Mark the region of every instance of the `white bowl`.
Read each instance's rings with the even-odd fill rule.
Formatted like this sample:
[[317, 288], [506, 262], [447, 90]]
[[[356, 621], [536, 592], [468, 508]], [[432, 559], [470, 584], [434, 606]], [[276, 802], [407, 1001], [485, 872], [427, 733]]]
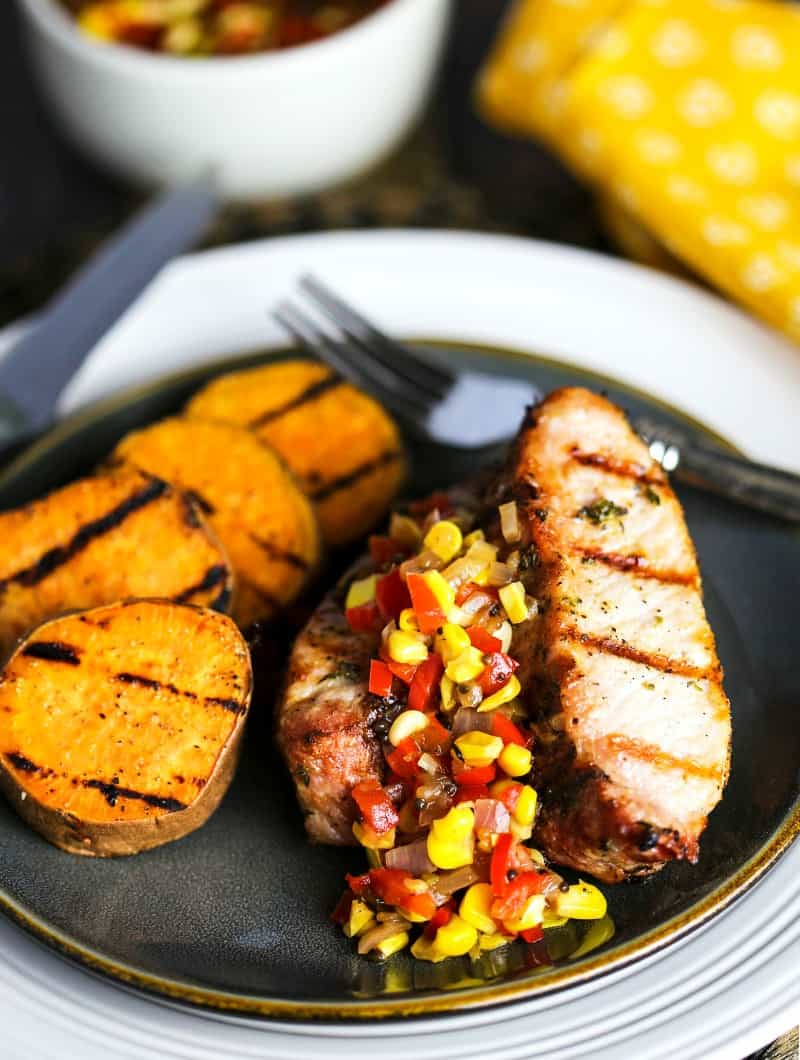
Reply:
[[447, 25], [450, 0], [394, 0], [354, 26], [321, 41], [281, 51], [237, 57], [179, 58], [153, 54], [125, 46], [97, 43], [83, 34], [55, 0], [16, 0], [23, 13], [33, 61], [43, 87], [67, 134], [100, 164], [139, 184], [171, 183], [193, 175], [210, 164], [217, 170], [222, 193], [230, 198], [279, 197], [316, 191], [341, 181], [370, 166], [395, 146], [421, 111], [432, 84]]

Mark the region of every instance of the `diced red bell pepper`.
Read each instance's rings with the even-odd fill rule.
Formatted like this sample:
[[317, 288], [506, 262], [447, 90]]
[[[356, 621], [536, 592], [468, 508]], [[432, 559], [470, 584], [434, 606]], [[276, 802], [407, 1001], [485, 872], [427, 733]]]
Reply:
[[380, 657], [386, 664], [393, 675], [397, 677], [406, 684], [410, 685], [416, 672], [417, 665], [399, 663], [392, 660], [387, 651], [385, 645], [382, 644], [379, 650]]
[[353, 895], [352, 891], [348, 890], [343, 893], [336, 906], [330, 915], [330, 919], [339, 924], [343, 924], [347, 922], [349, 918], [353, 900]]
[[485, 629], [479, 626], [467, 628], [467, 633], [469, 637], [471, 644], [479, 650], [487, 654], [500, 653], [502, 650], [502, 642], [497, 638], [488, 633]]
[[453, 778], [456, 784], [460, 786], [489, 785], [496, 778], [496, 767], [494, 763], [487, 766], [479, 767], [464, 767], [455, 760], [453, 764]]
[[507, 874], [509, 865], [510, 852], [514, 837], [509, 832], [500, 834], [493, 850], [490, 865], [490, 883], [493, 896], [500, 898], [505, 894], [508, 884]]
[[503, 788], [495, 797], [505, 805], [511, 815], [515, 814], [514, 813], [522, 791], [522, 784], [514, 782]]
[[398, 824], [399, 816], [395, 807], [377, 781], [361, 781], [352, 789], [352, 796], [362, 816], [363, 820], [376, 835], [384, 835]]
[[393, 562], [399, 557], [407, 555], [408, 549], [390, 537], [381, 535], [371, 535], [368, 540], [370, 554], [376, 566], [381, 567]]
[[492, 720], [492, 730], [493, 734], [503, 740], [504, 744], [514, 744], [525, 747], [528, 745], [528, 740], [521, 730], [507, 717], [498, 711], [494, 713]]
[[430, 893], [411, 894], [407, 892], [407, 896], [403, 901], [399, 903], [401, 909], [410, 913], [421, 916], [428, 920], [436, 914], [437, 910], [435, 902]]
[[[408, 698], [408, 708], [424, 712], [431, 710], [436, 704], [439, 693], [439, 685], [444, 669], [444, 662], [439, 654], [430, 654], [427, 660], [419, 665], [410, 686]], [[448, 732], [444, 731], [449, 738]]]
[[531, 896], [542, 893], [550, 875], [548, 872], [529, 871], [521, 873], [506, 883], [505, 892], [493, 900], [491, 908], [492, 917], [502, 920], [516, 919], [522, 913], [527, 902]]
[[433, 633], [444, 623], [445, 617], [440, 607], [439, 602], [421, 574], [410, 573], [407, 577], [406, 582], [420, 629], [424, 634]]
[[386, 761], [392, 771], [403, 779], [413, 779], [416, 775], [420, 752], [415, 742], [409, 737], [401, 742], [396, 748], [386, 755]]
[[427, 497], [410, 503], [409, 508], [410, 512], [414, 515], [426, 515], [437, 508], [442, 514], [453, 511], [449, 495], [443, 491], [435, 491]]
[[416, 733], [414, 739], [421, 750], [433, 755], [439, 755], [449, 748], [452, 735], [450, 731], [443, 726], [433, 714], [428, 714], [428, 724], [426, 728]]
[[381, 627], [381, 621], [377, 606], [373, 601], [359, 606], [346, 609], [345, 615], [351, 629], [356, 632], [369, 632], [378, 631]]
[[535, 943], [544, 938], [544, 932], [541, 926], [537, 926], [520, 932], [520, 935], [525, 942], [530, 943]]
[[439, 928], [449, 923], [452, 918], [454, 910], [454, 904], [451, 898], [448, 903], [438, 908], [434, 915], [430, 919], [423, 930], [425, 937], [433, 940]]
[[411, 595], [397, 567], [390, 572], [376, 581], [376, 604], [384, 620], [397, 620], [402, 610], [411, 607]]
[[460, 786], [455, 797], [455, 805], [467, 801], [475, 801], [479, 799], [491, 797], [487, 785], [469, 785], [467, 786]]
[[485, 698], [491, 695], [505, 685], [519, 667], [518, 662], [502, 652], [494, 652], [487, 655], [487, 661], [484, 671], [478, 676], [477, 681]]
[[369, 872], [358, 876], [346, 874], [345, 879], [350, 889], [355, 896], [360, 897], [370, 888], [371, 881]]
[[494, 587], [486, 586], [481, 586], [474, 582], [466, 582], [460, 586], [456, 593], [455, 601], [458, 606], [462, 606], [469, 598], [475, 594], [481, 594], [485, 599], [486, 604], [490, 604], [496, 602], [499, 598], [498, 592]]
[[369, 692], [382, 698], [388, 697], [391, 693], [392, 689], [393, 675], [386, 663], [381, 660], [376, 659], [372, 659], [370, 663], [369, 686], [368, 684]]
[[281, 21], [280, 47], [287, 47], [295, 46], [323, 38], [324, 35], [310, 18], [288, 14]]
[[378, 898], [390, 905], [401, 906], [412, 894], [405, 886], [405, 881], [414, 878], [403, 870], [383, 868], [371, 869], [369, 874], [371, 887]]

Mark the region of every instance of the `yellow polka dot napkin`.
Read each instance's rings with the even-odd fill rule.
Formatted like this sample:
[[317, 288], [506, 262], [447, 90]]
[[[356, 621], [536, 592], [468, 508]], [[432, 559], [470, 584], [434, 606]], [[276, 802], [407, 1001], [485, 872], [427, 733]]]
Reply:
[[761, 0], [517, 0], [477, 86], [480, 105], [489, 118], [506, 128], [537, 136], [553, 146], [575, 171], [612, 200], [605, 209], [621, 228], [620, 206], [658, 242], [685, 264], [774, 325], [800, 339], [800, 10], [787, 4]]

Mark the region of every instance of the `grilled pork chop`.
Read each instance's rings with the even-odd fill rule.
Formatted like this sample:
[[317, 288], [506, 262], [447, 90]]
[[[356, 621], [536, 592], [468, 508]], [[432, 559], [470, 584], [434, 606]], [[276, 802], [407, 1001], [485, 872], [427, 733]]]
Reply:
[[[483, 526], [490, 541], [502, 543], [496, 505], [511, 498], [517, 500], [523, 537], [526, 590], [540, 602], [539, 615], [516, 627], [511, 652], [521, 663], [519, 676], [531, 715], [536, 720], [535, 777], [542, 801], [534, 839], [553, 861], [591, 873], [607, 883], [650, 872], [672, 858], [697, 859], [699, 836], [724, 787], [728, 774], [730, 718], [712, 633], [706, 621], [695, 554], [678, 503], [664, 475], [616, 406], [588, 391], [574, 387], [555, 392], [528, 415], [505, 470], [485, 494]], [[340, 590], [328, 597], [296, 642], [278, 722], [280, 744], [295, 779], [310, 838], [327, 843], [351, 843], [355, 808], [349, 792], [360, 780], [382, 779], [381, 733], [386, 724], [366, 687], [368, 661], [376, 646], [375, 635], [351, 633], [343, 616]]]
[[528, 415], [495, 498], [515, 497], [537, 561], [528, 577], [528, 589], [540, 602], [540, 616], [518, 629], [511, 651], [521, 661], [520, 680], [538, 724], [537, 782], [542, 804], [534, 837], [552, 860], [611, 882], [652, 871], [671, 858], [697, 859], [699, 837], [726, 784], [729, 766], [730, 714], [712, 633], [706, 620], [695, 553], [678, 502], [663, 473], [615, 405], [583, 388], [557, 390]]

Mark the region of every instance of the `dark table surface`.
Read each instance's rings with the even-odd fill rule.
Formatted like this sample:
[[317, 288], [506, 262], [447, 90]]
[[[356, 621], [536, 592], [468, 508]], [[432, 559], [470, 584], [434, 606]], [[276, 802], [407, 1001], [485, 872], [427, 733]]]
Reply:
[[[498, 135], [480, 122], [470, 106], [472, 80], [508, 0], [460, 0], [436, 94], [424, 121], [389, 161], [355, 183], [312, 198], [286, 203], [264, 203], [226, 209], [208, 240], [211, 244], [235, 242], [271, 235], [327, 228], [374, 227], [384, 225], [472, 228], [513, 232], [614, 253], [597, 219], [590, 197], [547, 152], [530, 143]], [[64, 141], [39, 98], [28, 69], [13, 4], [0, 1], [0, 326], [40, 306], [92, 249], [138, 205], [142, 195], [97, 171]], [[756, 1054], [762, 1060], [798, 1060], [798, 1035], [796, 1030]]]

